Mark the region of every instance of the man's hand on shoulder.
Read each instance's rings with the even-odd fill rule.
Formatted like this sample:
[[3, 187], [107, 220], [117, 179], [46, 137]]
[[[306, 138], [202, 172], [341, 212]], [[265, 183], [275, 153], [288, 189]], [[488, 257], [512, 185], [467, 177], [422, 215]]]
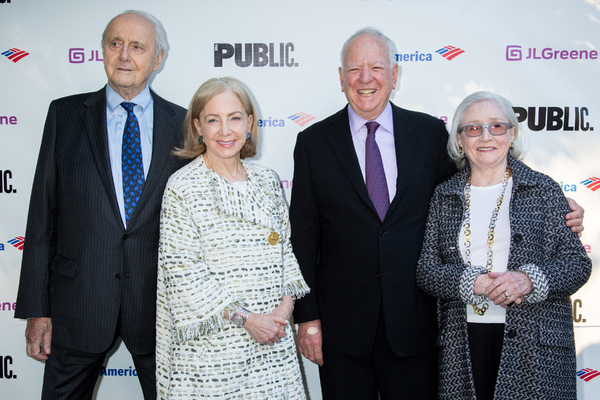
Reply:
[[39, 361], [47, 360], [51, 347], [52, 327], [51, 318], [45, 317], [41, 317], [37, 318], [28, 319], [25, 333], [26, 341], [26, 351], [27, 355]]
[[584, 214], [585, 210], [571, 198], [567, 198], [570, 207], [572, 212], [566, 215], [567, 222], [566, 224], [570, 227], [573, 232], [577, 233], [580, 238], [584, 229], [583, 222]]
[[323, 365], [322, 343], [321, 320], [316, 320], [305, 322], [298, 324], [298, 349], [303, 356], [313, 362], [321, 366]]

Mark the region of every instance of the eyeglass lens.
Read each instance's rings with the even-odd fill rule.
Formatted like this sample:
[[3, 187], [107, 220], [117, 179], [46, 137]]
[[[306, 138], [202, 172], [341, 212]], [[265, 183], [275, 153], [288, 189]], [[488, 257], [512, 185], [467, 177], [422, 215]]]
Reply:
[[482, 134], [484, 128], [487, 127], [491, 135], [501, 135], [505, 133], [509, 124], [503, 123], [493, 123], [495, 124], [484, 125], [476, 124], [464, 126], [464, 130], [467, 136], [478, 136]]

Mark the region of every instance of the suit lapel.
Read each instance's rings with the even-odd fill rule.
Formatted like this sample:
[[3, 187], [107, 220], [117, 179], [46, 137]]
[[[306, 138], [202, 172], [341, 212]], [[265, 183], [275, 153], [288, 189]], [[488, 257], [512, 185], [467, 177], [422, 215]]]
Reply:
[[351, 134], [348, 115], [348, 104], [345, 108], [330, 118], [330, 126], [325, 133], [338, 160], [347, 177], [365, 203], [377, 214], [376, 210], [368, 194], [363, 175], [359, 164]]
[[388, 216], [392, 213], [399, 203], [407, 184], [410, 175], [412, 171], [414, 158], [416, 149], [416, 136], [418, 133], [413, 130], [410, 123], [410, 116], [405, 113], [402, 109], [392, 104], [393, 119], [394, 127], [394, 138], [396, 153], [396, 160], [398, 171], [398, 175], [396, 185], [396, 194], [388, 210]]
[[85, 127], [89, 140], [97, 167], [103, 184], [116, 217], [121, 221], [121, 217], [115, 193], [110, 163], [110, 157], [108, 147], [108, 137], [106, 125], [106, 90], [104, 86], [100, 91], [94, 93], [84, 101], [84, 115]]
[[132, 226], [145, 205], [155, 192], [162, 174], [166, 170], [166, 166], [170, 154], [172, 150], [172, 141], [175, 133], [172, 131], [177, 128], [173, 121], [175, 113], [166, 101], [150, 90], [154, 102], [153, 109], [153, 132], [152, 155], [151, 163], [141, 196], [135, 211], [128, 225]]

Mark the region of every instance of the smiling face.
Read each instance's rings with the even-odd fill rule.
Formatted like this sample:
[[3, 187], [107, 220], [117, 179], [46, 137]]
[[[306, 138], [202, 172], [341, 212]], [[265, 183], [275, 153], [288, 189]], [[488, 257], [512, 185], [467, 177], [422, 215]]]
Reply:
[[392, 91], [396, 85], [398, 70], [397, 63], [391, 68], [387, 45], [384, 40], [377, 36], [370, 34], [364, 34], [357, 37], [349, 46], [344, 57], [344, 65], [339, 70], [341, 86], [352, 109], [362, 118], [368, 120], [373, 120], [381, 114], [387, 105]]
[[202, 135], [206, 150], [205, 156], [209, 158], [212, 164], [230, 161], [231, 159], [240, 160], [240, 151], [245, 143], [247, 138], [247, 134], [251, 129], [253, 121], [253, 116], [247, 114], [242, 103], [236, 94], [229, 90], [227, 90], [212, 97], [206, 104], [204, 108], [201, 112], [199, 118], [194, 119], [194, 125], [199, 135]]
[[145, 87], [151, 75], [160, 65], [164, 51], [156, 57], [155, 50], [155, 28], [147, 19], [135, 14], [123, 14], [114, 18], [110, 23], [106, 31], [105, 42], [103, 48], [104, 67], [111, 87], [126, 100], [130, 100], [139, 94]]
[[[493, 172], [503, 173], [507, 163], [507, 157], [510, 145], [514, 138], [515, 127], [507, 130], [504, 135], [494, 136], [490, 134], [488, 129], [484, 129], [482, 135], [478, 137], [469, 137], [463, 132], [459, 133], [457, 138], [460, 146], [462, 146], [466, 156], [470, 163], [473, 173], [480, 172], [488, 173]], [[496, 105], [489, 101], [480, 101], [470, 106], [464, 115], [460, 125], [461, 127], [469, 124], [480, 124], [484, 125], [496, 122], [508, 122], [508, 119]]]

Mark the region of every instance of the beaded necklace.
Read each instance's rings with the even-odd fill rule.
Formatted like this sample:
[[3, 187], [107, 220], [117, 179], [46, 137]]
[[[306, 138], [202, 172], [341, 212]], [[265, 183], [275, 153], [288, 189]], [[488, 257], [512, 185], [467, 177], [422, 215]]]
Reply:
[[[492, 272], [493, 268], [493, 256], [494, 234], [497, 219], [504, 197], [507, 185], [512, 173], [509, 167], [507, 166], [502, 182], [501, 191], [497, 199], [495, 208], [492, 213], [490, 221], [487, 242], [488, 246], [486, 268], [486, 273]], [[470, 216], [471, 184], [471, 176], [470, 174], [465, 187], [465, 207], [463, 227], [464, 229], [464, 238], [466, 262], [468, 266], [471, 266], [471, 253], [470, 249], [471, 243]], [[490, 306], [486, 299], [481, 305], [472, 305], [474, 312], [478, 315], [483, 316]]]

